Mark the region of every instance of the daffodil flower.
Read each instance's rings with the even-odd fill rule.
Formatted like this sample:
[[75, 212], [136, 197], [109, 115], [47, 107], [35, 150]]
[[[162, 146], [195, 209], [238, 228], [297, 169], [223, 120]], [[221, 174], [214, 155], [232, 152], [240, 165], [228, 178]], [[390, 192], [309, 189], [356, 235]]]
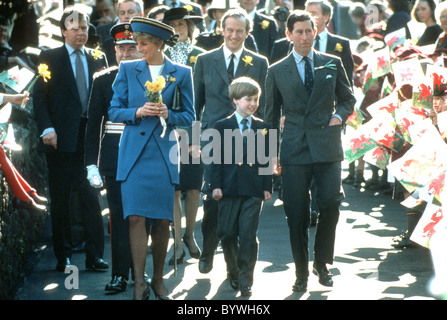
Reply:
[[263, 29], [267, 29], [269, 27], [270, 23], [269, 21], [265, 20], [264, 19], [261, 23], [261, 28]]
[[38, 72], [39, 76], [41, 76], [46, 83], [50, 78], [51, 80], [51, 73], [48, 69], [48, 65], [44, 64], [39, 64], [38, 68]]
[[[159, 76], [156, 80], [152, 82], [146, 81], [146, 82], [144, 86], [146, 87], [145, 95], [148, 99], [149, 103], [150, 102], [161, 104], [162, 102], [162, 97], [161, 92], [165, 86], [166, 85], [166, 81], [164, 77], [163, 76]], [[163, 138], [165, 135], [167, 124], [166, 125], [166, 120], [162, 117], [160, 115], [159, 119], [161, 124], [163, 128], [161, 134], [159, 135]], [[176, 80], [172, 76], [169, 81], [173, 82], [172, 79]]]
[[253, 66], [253, 64], [251, 63], [253, 59], [251, 56], [246, 55], [243, 59], [242, 57], [242, 60], [245, 64], [245, 66], [249, 65]]
[[339, 43], [337, 43], [334, 50], [338, 52], [342, 52], [343, 48], [343, 46]]
[[100, 51], [98, 46], [96, 49], [91, 52], [91, 54], [95, 60], [99, 59], [103, 59], [103, 54], [101, 50]]

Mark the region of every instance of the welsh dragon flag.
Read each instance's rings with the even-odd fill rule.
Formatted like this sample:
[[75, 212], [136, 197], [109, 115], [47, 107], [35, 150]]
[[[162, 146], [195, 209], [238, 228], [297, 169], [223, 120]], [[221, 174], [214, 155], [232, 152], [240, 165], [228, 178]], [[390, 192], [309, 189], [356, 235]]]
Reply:
[[434, 126], [429, 129], [431, 130], [426, 131], [416, 143], [400, 158], [392, 162], [387, 166], [389, 173], [395, 177], [410, 193], [419, 188], [424, 187], [442, 174], [447, 168], [447, 146]]
[[443, 212], [442, 207], [432, 203], [428, 203], [426, 208], [421, 218], [415, 228], [410, 238], [410, 240], [415, 242], [424, 247], [430, 248], [430, 241], [433, 235], [438, 231], [443, 229], [447, 227], [447, 219], [445, 219]]
[[348, 131], [343, 139], [344, 143], [344, 150], [345, 156], [349, 163], [350, 163], [358, 159], [364, 155], [369, 151], [376, 148], [378, 146], [371, 137], [371, 126], [370, 121], [365, 124], [361, 125], [357, 130]]

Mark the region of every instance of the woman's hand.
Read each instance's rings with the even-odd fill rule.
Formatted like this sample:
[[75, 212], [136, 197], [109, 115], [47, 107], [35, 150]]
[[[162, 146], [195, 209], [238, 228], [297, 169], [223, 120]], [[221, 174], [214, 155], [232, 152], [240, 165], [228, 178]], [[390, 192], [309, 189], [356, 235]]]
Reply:
[[152, 116], [163, 117], [166, 121], [169, 115], [168, 113], [168, 109], [165, 104], [159, 104], [150, 102], [146, 102], [143, 106], [138, 109], [137, 108], [136, 116], [139, 118], [143, 118], [148, 116]]

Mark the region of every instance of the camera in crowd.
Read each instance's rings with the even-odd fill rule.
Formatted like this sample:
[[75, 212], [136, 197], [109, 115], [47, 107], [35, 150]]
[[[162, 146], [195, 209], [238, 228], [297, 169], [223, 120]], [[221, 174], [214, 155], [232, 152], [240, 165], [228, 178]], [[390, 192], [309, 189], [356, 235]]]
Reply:
[[288, 17], [290, 12], [289, 11], [285, 6], [278, 6], [274, 8], [273, 13], [274, 18], [279, 21], [284, 22], [286, 21]]

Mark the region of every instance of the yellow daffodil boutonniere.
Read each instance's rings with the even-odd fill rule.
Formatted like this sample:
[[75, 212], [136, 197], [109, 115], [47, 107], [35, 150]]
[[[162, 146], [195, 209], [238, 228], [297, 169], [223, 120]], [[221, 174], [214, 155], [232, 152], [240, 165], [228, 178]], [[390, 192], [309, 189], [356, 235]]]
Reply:
[[198, 56], [191, 56], [189, 60], [190, 63], [192, 64], [196, 63], [197, 57]]
[[246, 55], [246, 56], [242, 58], [242, 60], [245, 64], [245, 66], [249, 65], [253, 66], [252, 62], [253, 58], [250, 56]]
[[91, 51], [91, 53], [92, 57], [96, 60], [101, 59], [103, 59], [104, 55], [102, 51], [98, 49], [100, 48], [98, 46], [96, 49]]
[[[163, 76], [159, 76], [156, 80], [152, 82], [146, 81], [145, 86], [146, 87], [145, 94], [145, 95], [150, 103], [151, 102], [161, 104], [162, 102], [162, 97], [161, 92], [165, 86], [166, 85], [166, 81], [164, 77]], [[167, 125], [166, 126], [166, 121], [161, 115], [159, 118], [163, 129], [160, 135], [163, 138], [165, 134]]]
[[261, 28], [263, 29], [267, 29], [269, 27], [270, 23], [269, 21], [265, 20], [264, 19], [261, 23]]
[[342, 52], [343, 48], [343, 46], [339, 43], [337, 43], [334, 50], [338, 52]]
[[188, 4], [183, 7], [186, 8], [188, 12], [191, 12], [193, 9], [194, 8], [190, 5]]

